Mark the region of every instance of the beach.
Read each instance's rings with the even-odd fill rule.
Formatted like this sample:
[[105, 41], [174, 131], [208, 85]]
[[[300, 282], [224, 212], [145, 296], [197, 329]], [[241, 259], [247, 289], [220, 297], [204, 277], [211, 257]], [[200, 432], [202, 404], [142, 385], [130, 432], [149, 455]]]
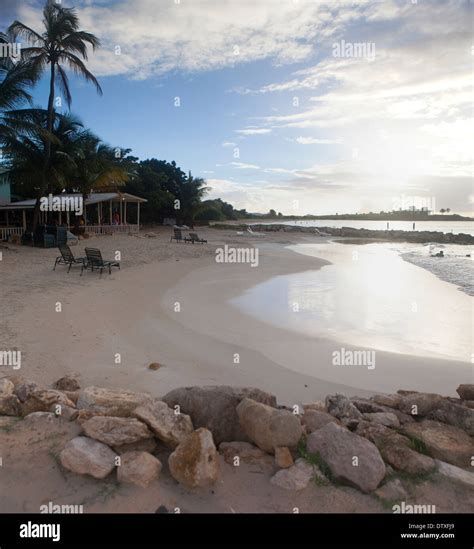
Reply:
[[[365, 367], [337, 368], [331, 364], [332, 353], [342, 345], [347, 349], [357, 348], [345, 342], [321, 336], [317, 337], [284, 328], [244, 311], [233, 302], [255, 287], [278, 277], [318, 271], [330, 264], [328, 260], [296, 252], [291, 248], [299, 245], [330, 244], [328, 238], [311, 235], [276, 233], [263, 236], [238, 236], [235, 231], [199, 230], [199, 235], [210, 242], [204, 245], [169, 242], [170, 228], [155, 228], [142, 231], [139, 236], [126, 235], [102, 236], [80, 241], [72, 250], [79, 257], [86, 245], [101, 248], [104, 257], [113, 258], [118, 250], [121, 255], [121, 270], [101, 275], [87, 271], [80, 277], [80, 268], [53, 267], [57, 250], [5, 245], [0, 265], [2, 296], [1, 347], [22, 351], [21, 370], [2, 367], [2, 376], [18, 374], [45, 387], [67, 374], [77, 375], [83, 388], [91, 386], [144, 392], [160, 398], [173, 389], [186, 386], [223, 385], [254, 387], [275, 394], [280, 406], [293, 407], [315, 402], [335, 393], [364, 397], [380, 392], [394, 392], [399, 388], [453, 395], [458, 384], [470, 382], [467, 363], [377, 351], [377, 366], [373, 371]], [[243, 463], [238, 471], [222, 462], [219, 482], [211, 489], [189, 491], [166, 475], [148, 489], [120, 485], [110, 478], [99, 483], [87, 476], [65, 474], [56, 457], [67, 442], [82, 431], [75, 422], [30, 417], [1, 433], [4, 461], [0, 507], [5, 512], [37, 512], [40, 505], [50, 502], [84, 504], [84, 512], [154, 512], [161, 503], [169, 510], [177, 507], [184, 512], [290, 512], [296, 505], [301, 512], [387, 512], [381, 500], [348, 487], [312, 485], [302, 492], [288, 492], [268, 483], [275, 470], [272, 464]], [[462, 513], [472, 508], [472, 491], [441, 478], [416, 488], [416, 497], [435, 503], [439, 511], [457, 509]], [[215, 250], [224, 246], [259, 248], [258, 267], [242, 263], [217, 263]], [[155, 454], [166, 464], [168, 453], [159, 450]], [[161, 364], [157, 371], [147, 368], [153, 362]]]
[[[77, 266], [68, 274], [64, 266], [52, 271], [56, 250], [10, 247], [2, 253], [2, 304], [8, 315], [2, 315], [2, 347], [22, 350], [22, 374], [36, 381], [51, 382], [70, 371], [80, 374], [84, 384], [152, 391], [160, 395], [178, 386], [200, 384], [250, 385], [272, 391], [284, 404], [302, 403], [322, 398], [330, 392], [343, 392], [350, 395], [397, 390], [402, 379], [406, 389], [445, 393], [448, 386], [452, 395], [457, 383], [469, 383], [471, 372], [466, 362], [449, 360], [449, 369], [443, 359], [377, 351], [377, 366], [373, 371], [362, 367], [336, 368], [331, 365], [331, 355], [337, 348], [358, 348], [341, 338], [338, 343], [322, 335], [316, 337], [284, 329], [244, 312], [230, 302], [251, 288], [274, 277], [320, 269], [328, 261], [296, 253], [287, 247], [299, 243], [313, 243], [315, 237], [310, 235], [268, 234], [264, 238], [236, 236], [235, 232], [200, 231], [211, 243], [205, 245], [168, 242], [169, 229], [157, 229], [154, 238], [123, 235], [95, 237], [87, 243], [101, 248], [106, 258], [120, 250], [123, 268], [110, 275], [87, 272], [81, 277]], [[258, 246], [259, 266], [253, 269], [249, 264], [218, 264], [215, 260], [215, 249], [226, 244], [237, 247]], [[157, 373], [147, 369], [150, 362], [158, 362], [166, 366]], [[72, 249], [81, 256], [85, 240]], [[454, 287], [436, 279], [436, 286]], [[61, 303], [61, 312], [56, 311], [56, 303]]]

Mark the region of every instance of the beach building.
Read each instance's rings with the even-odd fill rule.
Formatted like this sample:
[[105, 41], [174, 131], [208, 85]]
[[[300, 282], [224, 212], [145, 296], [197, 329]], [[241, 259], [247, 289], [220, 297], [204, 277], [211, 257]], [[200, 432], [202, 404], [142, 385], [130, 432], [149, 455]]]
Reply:
[[[130, 194], [117, 191], [116, 192], [90, 193], [82, 205], [82, 195], [78, 193], [63, 193], [58, 195], [46, 197], [53, 208], [40, 212], [40, 223], [45, 224], [52, 219], [59, 225], [72, 229], [77, 225], [76, 212], [78, 212], [79, 222], [82, 231], [87, 233], [104, 234], [112, 232], [129, 233], [139, 232], [140, 220], [140, 205], [148, 200]], [[8, 175], [0, 172], [0, 240], [6, 240], [12, 235], [22, 235], [31, 223], [36, 200], [31, 199], [12, 202]], [[72, 204], [81, 203], [81, 210], [55, 209], [53, 205], [59, 201], [63, 203], [68, 201]]]

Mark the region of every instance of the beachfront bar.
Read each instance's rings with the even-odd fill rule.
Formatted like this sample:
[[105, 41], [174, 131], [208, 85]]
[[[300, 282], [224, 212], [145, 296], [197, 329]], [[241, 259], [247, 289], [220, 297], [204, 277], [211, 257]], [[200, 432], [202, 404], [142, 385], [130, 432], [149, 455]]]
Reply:
[[[91, 193], [84, 202], [83, 209], [78, 225], [73, 211], [40, 211], [39, 223], [46, 224], [50, 218], [54, 218], [58, 225], [66, 226], [70, 230], [79, 226], [82, 232], [98, 234], [139, 232], [140, 222], [140, 205], [148, 200], [127, 193], [115, 192], [108, 193]], [[6, 240], [12, 235], [22, 235], [27, 229], [28, 225], [31, 221], [36, 200], [32, 199], [23, 201], [0, 203], [0, 240]], [[52, 198], [75, 198], [83, 196], [78, 194], [69, 194], [63, 193]]]

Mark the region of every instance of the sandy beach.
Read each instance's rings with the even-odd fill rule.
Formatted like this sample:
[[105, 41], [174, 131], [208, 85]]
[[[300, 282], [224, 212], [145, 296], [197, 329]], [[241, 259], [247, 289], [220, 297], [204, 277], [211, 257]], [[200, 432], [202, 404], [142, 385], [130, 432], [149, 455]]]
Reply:
[[[450, 361], [451, 372], [443, 371], [441, 360], [378, 352], [378, 368], [374, 371], [363, 370], [334, 372], [329, 366], [331, 353], [340, 344], [325, 338], [314, 338], [286, 330], [243, 313], [229, 301], [252, 287], [275, 276], [320, 269], [327, 261], [293, 252], [286, 246], [315, 241], [312, 235], [267, 234], [264, 238], [239, 236], [233, 231], [199, 230], [201, 236], [210, 240], [208, 245], [169, 243], [170, 229], [158, 228], [132, 236], [104, 236], [81, 242], [72, 249], [77, 257], [82, 254], [85, 244], [100, 247], [105, 257], [113, 257], [116, 251], [121, 252], [122, 269], [109, 275], [87, 272], [81, 277], [76, 266], [68, 275], [65, 266], [52, 270], [57, 251], [7, 245], [0, 263], [2, 300], [1, 347], [22, 350], [22, 365], [19, 372], [3, 367], [2, 376], [17, 373], [46, 387], [69, 372], [79, 375], [82, 387], [93, 386], [141, 391], [159, 398], [173, 388], [195, 385], [227, 385], [256, 387], [277, 395], [278, 403], [290, 406], [313, 402], [335, 392], [363, 396], [399, 388], [450, 393], [462, 382], [466, 364]], [[284, 491], [268, 483], [274, 469], [244, 464], [238, 472], [222, 462], [221, 478], [215, 488], [189, 492], [167, 476], [145, 491], [135, 487], [124, 487], [111, 480], [98, 484], [89, 477], [64, 474], [55, 457], [65, 443], [81, 431], [77, 424], [58, 421], [47, 428], [28, 419], [14, 430], [6, 429], [2, 435], [3, 471], [0, 507], [3, 512], [37, 511], [42, 502], [83, 503], [87, 512], [153, 512], [161, 505], [190, 512], [290, 512], [295, 505], [303, 512], [383, 512], [387, 510], [378, 499], [348, 487], [312, 486], [298, 493]], [[471, 509], [473, 503], [467, 496], [459, 497], [460, 488], [441, 479], [436, 491], [431, 484], [422, 484], [415, 497], [428, 498], [447, 512], [455, 504], [460, 511]], [[246, 264], [216, 264], [215, 249], [226, 244], [230, 246], [258, 246], [260, 252], [258, 269]], [[148, 369], [152, 361], [163, 365], [156, 371]], [[35, 468], [30, 466], [32, 445], [35, 451]]]

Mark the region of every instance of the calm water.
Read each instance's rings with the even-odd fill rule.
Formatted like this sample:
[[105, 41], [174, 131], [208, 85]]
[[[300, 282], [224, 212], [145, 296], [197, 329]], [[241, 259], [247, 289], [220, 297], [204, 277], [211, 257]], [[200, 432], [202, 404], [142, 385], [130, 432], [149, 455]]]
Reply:
[[[278, 326], [318, 337], [326, 337], [349, 344], [399, 353], [470, 361], [472, 350], [472, 298], [457, 289], [455, 285], [444, 282], [426, 270], [403, 260], [401, 253], [429, 253], [426, 247], [395, 249], [393, 243], [379, 243], [357, 246], [328, 242], [319, 244], [302, 244], [289, 247], [299, 253], [327, 259], [333, 263], [316, 270], [276, 277], [249, 290], [232, 302], [243, 311]], [[462, 257], [468, 267], [472, 277], [472, 261]], [[437, 258], [438, 263], [447, 258]]]
[[[351, 220], [342, 220], [328, 219], [325, 220], [282, 221], [281, 224], [293, 225], [297, 225], [309, 227], [330, 227], [337, 228], [348, 227], [361, 229], [380, 230], [387, 230], [387, 221]], [[418, 221], [415, 226], [415, 230], [420, 231], [436, 231], [457, 234], [462, 233], [469, 234], [474, 236], [474, 222], [466, 221], [445, 221]], [[389, 230], [400, 230], [413, 231], [413, 221], [389, 221]], [[276, 220], [271, 222], [267, 221], [261, 222], [264, 224], [281, 223]], [[248, 224], [256, 224], [260, 222], [255, 221]]]

